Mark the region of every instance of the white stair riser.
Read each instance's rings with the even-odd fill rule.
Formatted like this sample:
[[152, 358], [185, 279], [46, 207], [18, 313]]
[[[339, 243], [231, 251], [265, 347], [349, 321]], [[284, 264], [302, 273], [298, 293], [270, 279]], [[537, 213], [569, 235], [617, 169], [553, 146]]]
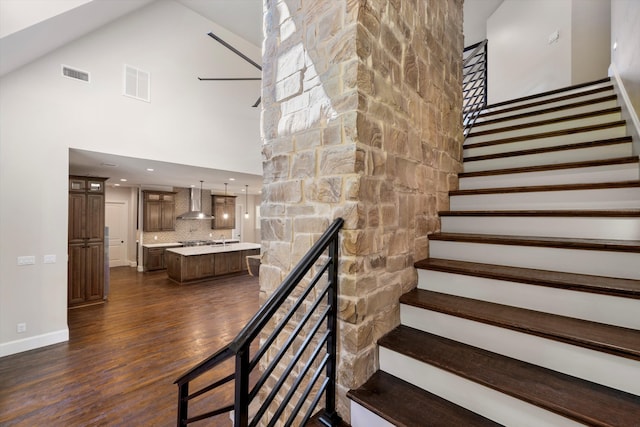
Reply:
[[471, 177], [463, 177], [459, 179], [459, 188], [463, 190], [470, 189], [495, 188], [541, 185], [550, 185], [607, 182], [627, 181], [640, 179], [640, 167], [638, 163], [621, 164], [551, 170], [506, 174]]
[[391, 351], [381, 346], [379, 352], [381, 369], [387, 372], [456, 404], [504, 425], [524, 427], [577, 427], [582, 425], [536, 406], [504, 394], [431, 365], [425, 364], [404, 355]]
[[521, 235], [544, 237], [557, 237], [603, 239], [630, 240], [640, 240], [640, 217], [631, 218], [623, 217], [610, 218], [602, 217], [509, 217], [496, 216], [492, 217], [462, 216], [442, 216], [441, 221], [441, 228], [443, 232], [481, 234]]
[[556, 271], [633, 279], [640, 279], [640, 253], [622, 252], [612, 252], [593, 250], [565, 249], [557, 248], [476, 243], [440, 241], [429, 241], [429, 257], [440, 258], [489, 264], [494, 263], [509, 266]]
[[448, 294], [539, 311], [607, 324], [640, 330], [640, 300], [550, 287], [436, 271], [418, 269], [418, 288]]
[[394, 427], [394, 425], [355, 402], [351, 400], [350, 410], [351, 408], [351, 421], [350, 425], [353, 427]]
[[629, 188], [616, 188], [596, 189], [553, 191], [505, 193], [455, 195], [450, 197], [450, 209], [454, 211], [471, 210], [542, 210], [557, 209], [561, 210], [574, 209], [640, 209], [640, 187], [631, 187]]
[[564, 130], [580, 127], [602, 124], [621, 120], [621, 113], [617, 112], [591, 117], [565, 121], [528, 127], [521, 129], [507, 130], [495, 133], [474, 136], [473, 133], [465, 140], [465, 144], [470, 144], [507, 138], [516, 137], [541, 133]]
[[401, 321], [404, 325], [470, 345], [590, 381], [636, 394], [640, 394], [640, 362], [537, 336], [441, 313], [405, 305], [401, 305]]
[[[596, 85], [570, 92], [565, 92], [558, 94], [551, 95], [534, 99], [511, 103], [500, 107], [491, 108], [487, 108], [486, 111], [497, 113], [487, 117], [487, 119], [498, 118], [509, 115], [534, 111], [564, 105], [568, 102], [577, 102], [596, 99], [601, 97], [615, 94], [613, 90], [609, 90], [586, 95], [582, 95], [568, 100], [563, 100], [551, 102], [536, 106], [531, 107], [527, 107], [529, 104], [545, 100], [557, 99], [558, 97], [562, 97], [569, 94], [582, 92], [611, 85], [610, 81], [609, 83]], [[503, 113], [498, 112], [510, 108], [520, 106], [524, 107], [514, 111]], [[485, 118], [480, 118], [477, 120], [482, 120]]]
[[523, 155], [501, 158], [472, 161], [466, 161], [463, 166], [465, 172], [473, 172], [505, 169], [519, 167], [556, 164], [572, 162], [588, 161], [595, 160], [631, 156], [633, 152], [633, 148], [631, 143], [624, 143], [597, 147], [592, 147], [577, 149], [557, 151], [547, 153]]
[[[465, 158], [469, 157], [501, 153], [508, 153], [516, 151], [540, 148], [556, 147], [569, 144], [581, 143], [621, 137], [626, 136], [626, 126], [617, 126], [619, 127], [565, 135], [512, 142], [480, 147], [469, 147], [469, 139], [465, 143], [465, 147], [462, 154]], [[501, 138], [493, 138], [497, 140]]]
[[[477, 122], [473, 128], [473, 132], [496, 129], [506, 126], [510, 126], [528, 123], [532, 121], [539, 121], [580, 114], [612, 108], [617, 106], [616, 100], [609, 100], [600, 102], [558, 111], [554, 111], [546, 113], [537, 114], [536, 116], [531, 116], [519, 118], [515, 118], [494, 123], [482, 124], [482, 122]], [[514, 112], [514, 116], [522, 113], [520, 112]]]

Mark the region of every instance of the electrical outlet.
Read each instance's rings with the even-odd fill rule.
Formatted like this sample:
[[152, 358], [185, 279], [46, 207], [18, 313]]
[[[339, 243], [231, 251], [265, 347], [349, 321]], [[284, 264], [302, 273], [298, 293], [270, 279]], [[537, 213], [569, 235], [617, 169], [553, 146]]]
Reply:
[[51, 264], [56, 263], [56, 255], [54, 254], [50, 254], [48, 255], [44, 255], [43, 258], [43, 263], [46, 264]]
[[27, 265], [31, 265], [35, 264], [35, 256], [19, 256], [17, 259], [17, 265], [22, 266]]
[[25, 333], [27, 328], [26, 323], [18, 323], [16, 327], [17, 334], [18, 333]]

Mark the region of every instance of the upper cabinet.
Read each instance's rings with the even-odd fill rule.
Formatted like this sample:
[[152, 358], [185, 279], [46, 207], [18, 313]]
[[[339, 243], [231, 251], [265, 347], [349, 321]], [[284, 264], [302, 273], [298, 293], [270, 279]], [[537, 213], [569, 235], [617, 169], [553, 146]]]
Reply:
[[175, 231], [175, 192], [167, 192], [143, 190], [143, 210], [144, 214], [143, 227], [143, 231], [147, 232], [170, 231]]
[[236, 196], [226, 196], [212, 195], [212, 213], [213, 217], [212, 222], [212, 229], [231, 229], [235, 228], [235, 208]]

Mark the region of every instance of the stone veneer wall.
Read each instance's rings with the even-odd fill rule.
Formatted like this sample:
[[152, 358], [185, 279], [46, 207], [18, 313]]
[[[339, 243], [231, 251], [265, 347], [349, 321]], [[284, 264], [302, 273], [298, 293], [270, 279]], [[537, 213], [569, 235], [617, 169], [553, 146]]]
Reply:
[[428, 256], [428, 234], [439, 230], [438, 210], [448, 209], [448, 191], [457, 186], [457, 173], [461, 170], [462, 143], [461, 112], [462, 0], [265, 0], [265, 38], [263, 52], [263, 152], [264, 180], [262, 210], [262, 265], [260, 273], [261, 296], [264, 301], [336, 216], [345, 218], [341, 241], [338, 412], [349, 421], [349, 405], [344, 393], [349, 389], [361, 385], [378, 367], [376, 340], [399, 323], [399, 296], [418, 284], [413, 262]]

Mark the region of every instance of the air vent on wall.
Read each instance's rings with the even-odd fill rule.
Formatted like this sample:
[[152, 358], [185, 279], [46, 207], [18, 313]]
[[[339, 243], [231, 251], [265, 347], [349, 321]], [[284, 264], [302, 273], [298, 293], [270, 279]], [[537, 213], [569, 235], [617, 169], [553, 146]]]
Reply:
[[86, 82], [90, 82], [90, 75], [88, 72], [72, 68], [68, 66], [62, 65], [62, 72], [63, 76], [74, 79], [79, 80]]
[[124, 95], [130, 97], [148, 102], [150, 102], [150, 74], [144, 71], [128, 65], [124, 65]]

